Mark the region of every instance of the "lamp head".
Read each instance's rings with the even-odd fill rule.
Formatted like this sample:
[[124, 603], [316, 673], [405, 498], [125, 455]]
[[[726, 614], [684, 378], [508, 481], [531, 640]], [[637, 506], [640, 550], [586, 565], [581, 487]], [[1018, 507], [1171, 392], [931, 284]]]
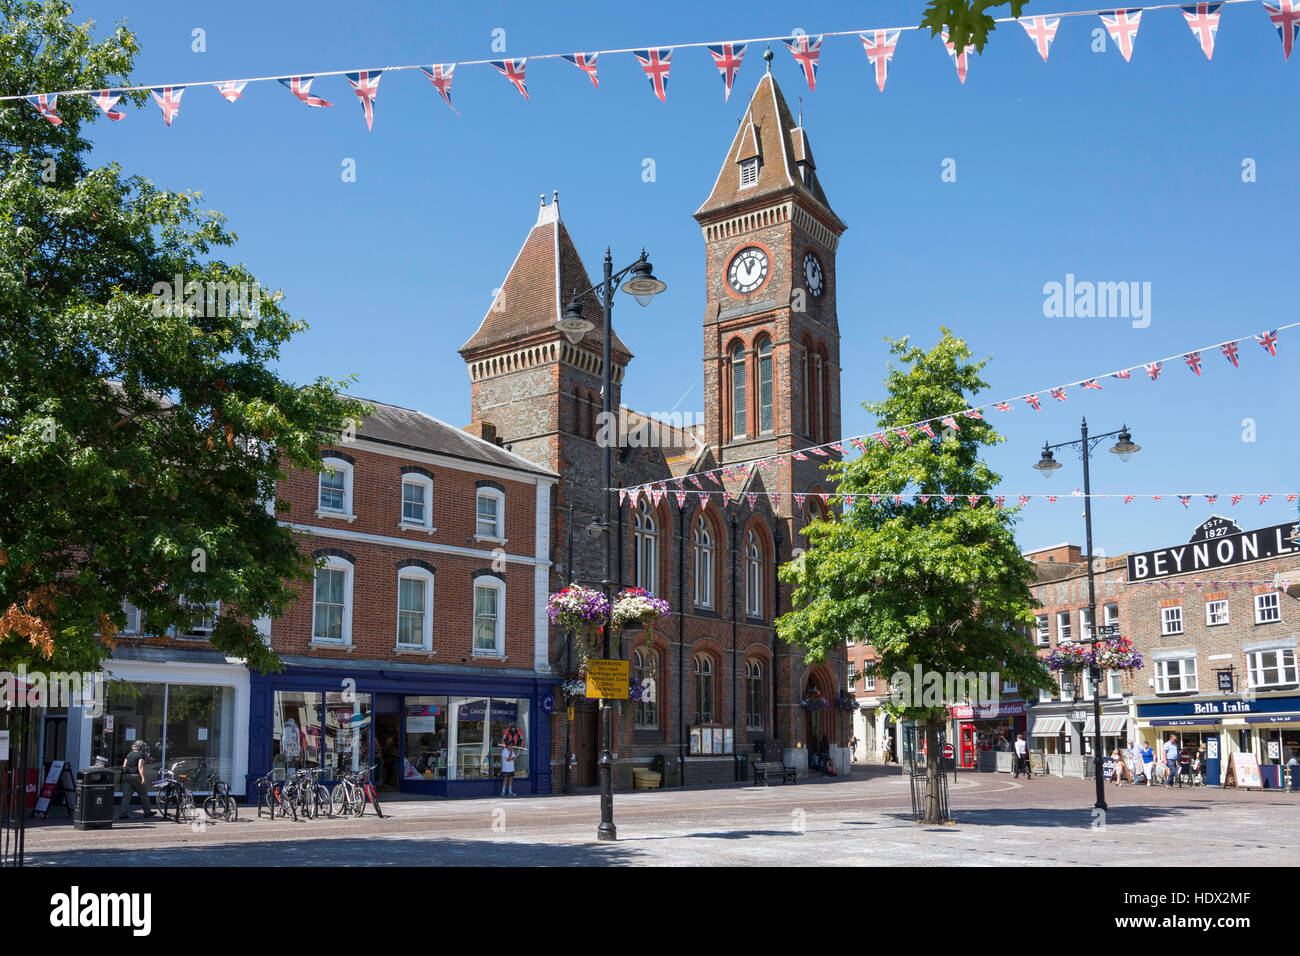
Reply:
[[1053, 453], [1049, 447], [1045, 444], [1041, 460], [1032, 467], [1043, 473], [1045, 478], [1050, 478], [1053, 471], [1062, 467], [1060, 463], [1055, 461]]
[[640, 260], [634, 265], [630, 276], [621, 287], [623, 291], [632, 295], [641, 306], [648, 306], [656, 294], [666, 291], [666, 284], [654, 276], [652, 266], [643, 250]]
[[1128, 462], [1136, 452], [1140, 450], [1140, 446], [1132, 442], [1131, 437], [1126, 425], [1124, 425], [1118, 437], [1117, 443], [1110, 449], [1111, 453], [1117, 454], [1121, 461]]
[[583, 316], [580, 304], [576, 300], [572, 300], [565, 308], [564, 316], [555, 323], [556, 327], [567, 337], [572, 344], [576, 345], [580, 342], [587, 332], [594, 328], [594, 324], [586, 320]]

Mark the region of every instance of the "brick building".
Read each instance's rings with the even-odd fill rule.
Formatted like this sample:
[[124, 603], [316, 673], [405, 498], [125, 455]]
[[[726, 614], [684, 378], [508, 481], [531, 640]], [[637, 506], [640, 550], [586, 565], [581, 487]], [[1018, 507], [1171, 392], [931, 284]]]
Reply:
[[281, 520], [296, 531], [300, 548], [322, 562], [296, 602], [270, 626], [270, 642], [287, 667], [278, 674], [252, 675], [248, 781], [271, 769], [324, 766], [329, 776], [377, 763], [376, 779], [384, 788], [451, 796], [490, 793], [499, 767], [501, 736], [514, 726], [523, 743], [516, 786], [518, 792], [550, 792], [549, 724], [543, 703], [555, 688], [549, 665], [545, 608], [553, 473], [491, 442], [416, 411], [368, 400], [375, 410], [338, 444], [321, 449], [324, 472], [291, 471], [276, 492], [289, 507]]
[[[600, 421], [602, 340], [599, 326], [575, 344], [555, 328], [571, 292], [592, 285], [555, 200], [541, 208], [486, 317], [461, 349], [471, 380], [471, 431], [496, 433], [513, 452], [559, 474], [550, 520], [551, 591], [572, 581], [598, 587], [604, 576], [604, 533], [615, 535], [611, 576], [617, 588], [636, 584], [670, 601], [674, 614], [650, 636], [626, 634], [612, 655], [630, 660], [637, 672], [657, 671], [656, 701], [623, 707], [616, 719], [617, 784], [628, 785], [631, 766], [664, 758], [671, 782], [700, 783], [734, 779], [734, 753], [751, 752], [762, 742], [796, 750], [795, 761], [822, 737], [841, 746], [852, 731], [846, 712], [834, 707], [811, 721], [798, 702], [813, 686], [834, 701], [844, 689], [844, 657], [809, 669], [800, 652], [777, 641], [772, 623], [789, 605], [789, 589], [777, 582], [775, 569], [805, 542], [801, 530], [822, 505], [812, 496], [796, 511], [791, 494], [828, 489], [814, 459], [771, 473], [754, 468], [747, 479], [726, 483], [733, 495], [760, 492], [753, 507], [678, 505], [671, 494], [617, 504], [609, 530], [590, 527], [606, 506], [601, 481], [605, 436], [615, 442], [614, 484], [637, 485], [802, 448], [838, 437], [840, 400], [834, 252], [843, 229], [820, 185], [806, 133], [794, 120], [770, 72], [760, 80], [705, 203], [693, 214], [703, 233], [706, 294], [702, 317], [705, 421], [688, 424], [628, 410], [621, 404], [621, 387], [634, 356], [617, 334], [611, 340], [612, 407], [620, 410], [618, 426]], [[552, 759], [557, 774], [565, 773], [565, 753], [576, 755], [569, 774], [576, 785], [595, 784], [598, 752], [597, 709], [578, 698], [570, 722], [561, 706], [554, 717]], [[576, 656], [564, 632], [551, 633], [551, 665], [561, 675], [574, 673]], [[593, 293], [580, 301], [587, 318], [599, 324], [601, 304]], [[767, 494], [782, 496], [774, 510]]]

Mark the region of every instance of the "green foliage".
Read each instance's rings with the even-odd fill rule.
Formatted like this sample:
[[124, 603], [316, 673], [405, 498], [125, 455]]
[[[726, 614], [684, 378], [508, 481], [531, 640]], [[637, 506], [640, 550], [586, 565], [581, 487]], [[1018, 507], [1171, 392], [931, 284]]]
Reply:
[[[796, 584], [793, 610], [777, 620], [779, 636], [806, 649], [809, 661], [821, 660], [851, 636], [869, 641], [881, 659], [875, 672], [887, 682], [893, 673], [936, 672], [942, 674], [976, 672], [999, 673], [1004, 681], [1018, 681], [1023, 692], [1052, 685], [1024, 630], [1034, 623], [1031, 565], [1021, 556], [1012, 531], [1016, 509], [997, 509], [985, 499], [973, 509], [964, 496], [988, 494], [1000, 480], [979, 457], [980, 449], [1003, 440], [987, 421], [961, 417], [958, 430], [931, 440], [918, 434], [910, 447], [894, 440], [892, 450], [873, 442], [861, 458], [829, 465], [840, 492], [858, 497], [915, 493], [935, 496], [926, 503], [907, 497], [899, 504], [884, 496], [875, 507], [853, 507], [840, 519], [814, 523], [808, 530], [810, 547], [799, 559], [781, 568], [781, 579]], [[902, 364], [889, 366], [886, 400], [864, 404], [884, 429], [961, 412], [986, 385], [979, 376], [984, 362], [971, 364], [968, 346], [944, 328], [941, 340], [928, 352], [903, 339], [890, 342], [890, 351]], [[940, 717], [943, 707], [902, 706], [894, 709], [898, 716], [922, 721]]]
[[1012, 16], [1019, 19], [1026, 0], [930, 0], [920, 26], [930, 28], [932, 37], [940, 35], [945, 26], [949, 35], [949, 40], [959, 51], [973, 42], [978, 53], [982, 53], [990, 32], [996, 29], [994, 18], [987, 10], [1009, 4]]
[[[63, 126], [48, 124], [27, 102], [0, 106], [0, 520], [0, 612], [13, 626], [0, 625], [0, 669], [18, 663], [54, 669], [93, 669], [106, 652], [102, 637], [124, 626], [123, 599], [144, 610], [151, 634], [193, 624], [196, 605], [220, 600], [223, 612], [210, 643], [260, 670], [277, 669], [279, 662], [249, 621], [284, 611], [312, 567], [267, 507], [283, 467], [319, 468], [318, 445], [367, 411], [359, 402], [338, 397], [339, 383], [322, 378], [304, 388], [283, 380], [273, 371], [283, 344], [305, 328], [247, 268], [213, 258], [212, 253], [237, 241], [219, 214], [199, 208], [199, 194], [171, 192], [113, 166], [90, 168], [84, 130], [101, 115], [88, 97], [64, 97], [57, 103]], [[68, 3], [0, 0], [0, 93], [125, 86], [138, 45], [124, 24], [97, 43], [88, 24], [74, 25]], [[229, 310], [208, 297], [211, 283], [243, 283], [259, 308]], [[167, 305], [155, 292], [182, 275], [182, 300]], [[44, 626], [54, 642], [50, 659], [30, 630]], [[142, 103], [145, 92], [125, 96]]]

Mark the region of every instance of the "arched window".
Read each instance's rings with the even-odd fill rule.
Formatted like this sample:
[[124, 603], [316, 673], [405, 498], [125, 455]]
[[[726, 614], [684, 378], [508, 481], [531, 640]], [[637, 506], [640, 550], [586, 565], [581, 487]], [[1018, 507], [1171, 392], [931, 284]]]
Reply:
[[752, 529], [747, 533], [745, 548], [746, 578], [746, 613], [752, 617], [762, 617], [763, 611], [762, 578], [763, 552], [757, 533]]
[[696, 607], [713, 608], [713, 590], [714, 546], [708, 522], [701, 513], [697, 518], [694, 531], [694, 562], [695, 602]]
[[634, 533], [636, 585], [652, 594], [656, 594], [656, 525], [650, 505], [643, 498], [639, 503], [634, 516]]
[[[642, 680], [653, 677], [656, 683], [660, 683], [659, 668], [649, 666], [652, 659], [657, 665], [659, 656], [658, 651], [636, 649], [633, 653], [633, 677], [638, 680]], [[639, 728], [657, 728], [659, 724], [658, 717], [658, 694], [656, 686], [652, 691], [652, 699], [648, 701], [641, 701], [636, 704], [635, 726]], [[653, 652], [654, 658], [649, 657]]]
[[738, 343], [732, 349], [730, 354], [731, 374], [732, 430], [733, 438], [746, 436], [746, 400], [745, 361], [743, 347]]
[[810, 436], [814, 442], [821, 442], [826, 425], [823, 412], [824, 370], [823, 360], [820, 354], [813, 354], [813, 387], [812, 391], [813, 413], [813, 424], [810, 430]]
[[745, 662], [746, 700], [746, 727], [751, 730], [764, 730], [764, 716], [766, 697], [764, 678], [763, 663], [755, 658]]
[[713, 723], [715, 706], [713, 665], [711, 656], [700, 654], [693, 657], [694, 698], [694, 724], [699, 725]]
[[583, 413], [585, 402], [583, 394], [579, 387], [575, 385], [572, 390], [572, 411], [573, 417], [572, 432], [579, 437], [586, 437], [586, 430], [583, 423]]
[[833, 438], [830, 432], [832, 426], [831, 419], [831, 405], [830, 386], [828, 380], [830, 372], [830, 366], [825, 347], [820, 345], [818, 362], [819, 370], [819, 392], [821, 403], [821, 427], [823, 441]]
[[810, 400], [811, 385], [812, 385], [810, 368], [811, 360], [811, 346], [805, 338], [803, 350], [801, 388], [803, 400], [803, 418], [802, 422], [804, 435], [811, 438], [813, 427], [811, 417], [813, 406]]
[[764, 339], [757, 348], [758, 421], [760, 434], [773, 432], [772, 340]]

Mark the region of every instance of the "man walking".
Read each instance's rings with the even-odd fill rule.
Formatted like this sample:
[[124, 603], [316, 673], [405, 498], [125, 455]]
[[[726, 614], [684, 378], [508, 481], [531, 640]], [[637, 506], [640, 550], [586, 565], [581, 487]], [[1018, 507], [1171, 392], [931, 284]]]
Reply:
[[1165, 758], [1169, 773], [1167, 787], [1173, 789], [1178, 772], [1178, 765], [1180, 749], [1176, 741], [1176, 735], [1171, 733], [1164, 747]]
[[1029, 761], [1027, 744], [1023, 733], [1017, 735], [1016, 741], [1014, 745], [1015, 755], [1015, 777], [1019, 778], [1022, 769], [1027, 779], [1032, 776]]
[[144, 769], [147, 751], [143, 740], [136, 740], [133, 744], [132, 749], [124, 760], [121, 787], [122, 794], [119, 805], [119, 819], [125, 820], [129, 817], [127, 812], [133, 792], [139, 795], [145, 817], [150, 817], [154, 815], [144, 778]]

